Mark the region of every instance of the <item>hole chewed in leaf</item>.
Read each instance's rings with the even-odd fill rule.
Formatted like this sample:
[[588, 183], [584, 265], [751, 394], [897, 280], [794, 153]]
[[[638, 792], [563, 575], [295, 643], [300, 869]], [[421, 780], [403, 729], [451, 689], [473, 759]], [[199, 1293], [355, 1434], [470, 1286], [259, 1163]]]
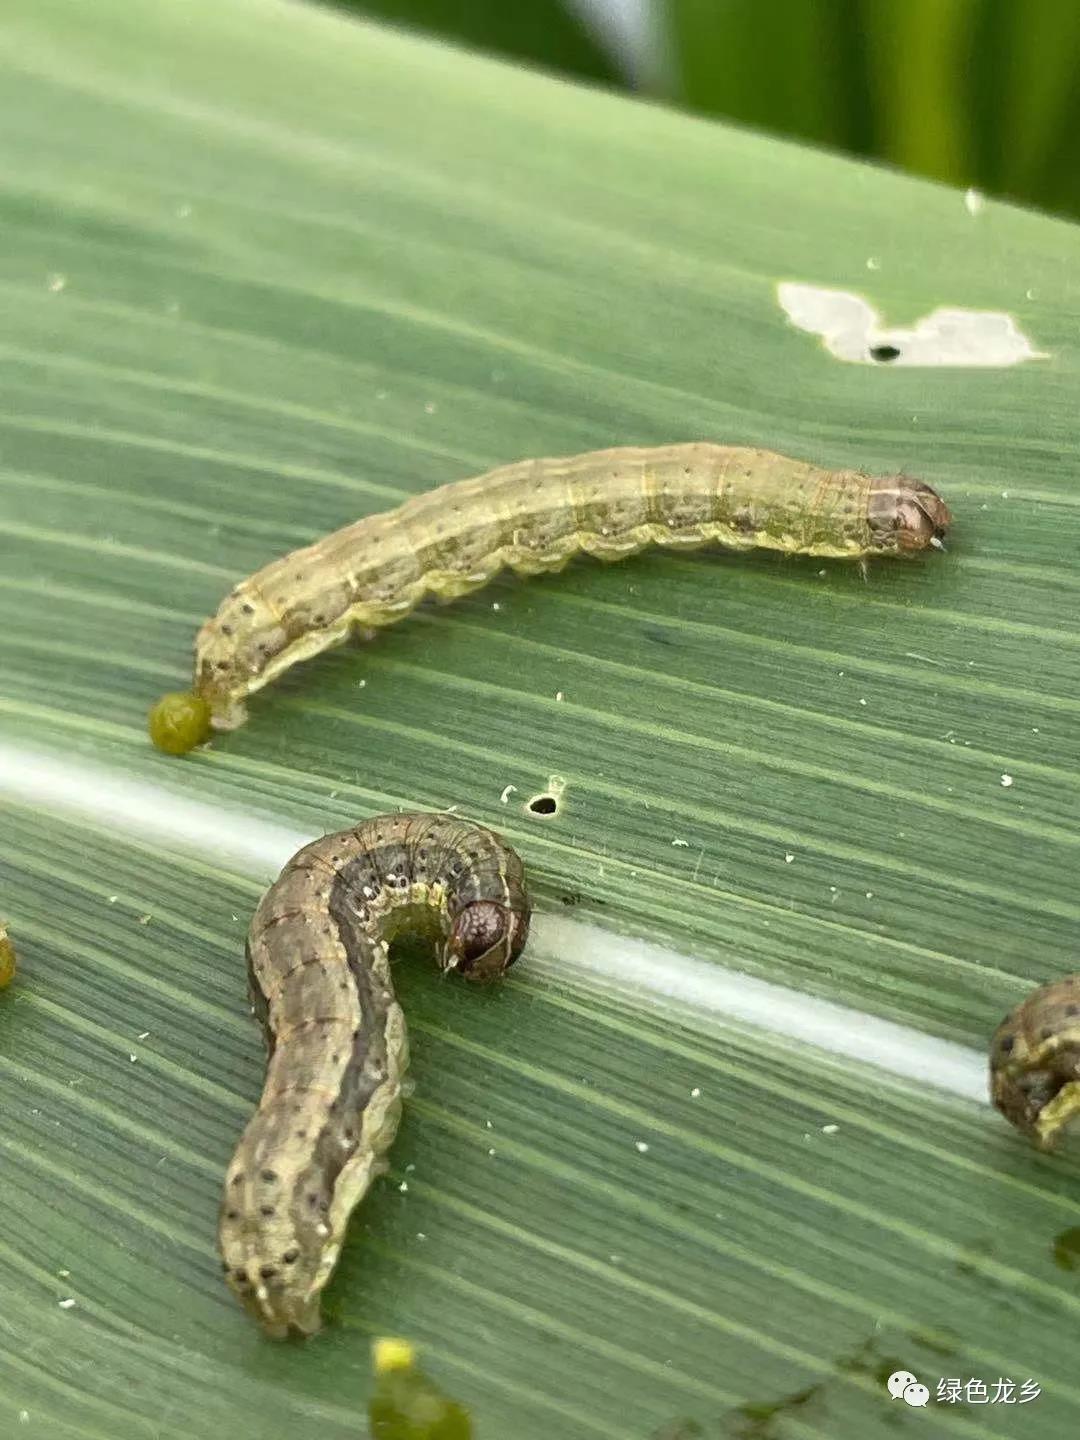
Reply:
[[942, 306], [916, 320], [912, 328], [886, 327], [879, 313], [861, 295], [838, 289], [784, 281], [777, 288], [777, 300], [794, 327], [821, 337], [827, 351], [838, 360], [855, 363], [901, 367], [1008, 367], [1030, 359], [1048, 358], [1047, 353], [1036, 350], [1009, 313], [1002, 311], [980, 311]]
[[527, 816], [544, 819], [553, 817], [559, 813], [562, 807], [562, 798], [566, 788], [566, 781], [561, 776], [551, 775], [546, 790], [535, 795], [525, 802], [523, 809]]

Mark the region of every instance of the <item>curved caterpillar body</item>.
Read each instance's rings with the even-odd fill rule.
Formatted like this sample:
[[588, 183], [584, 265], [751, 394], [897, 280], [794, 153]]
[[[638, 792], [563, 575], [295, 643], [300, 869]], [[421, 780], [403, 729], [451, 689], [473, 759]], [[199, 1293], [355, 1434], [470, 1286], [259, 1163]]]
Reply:
[[293, 1328], [307, 1335], [320, 1328], [320, 1294], [336, 1263], [350, 1214], [380, 1170], [400, 1120], [402, 1078], [408, 1062], [405, 1024], [391, 984], [387, 952], [389, 939], [407, 929], [437, 936], [439, 967], [478, 982], [497, 978], [517, 958], [527, 938], [530, 910], [520, 858], [497, 836], [485, 828], [437, 813], [380, 816], [305, 846], [289, 861], [258, 907], [248, 936], [248, 965], [253, 1006], [265, 1029], [270, 1057], [262, 1097], [229, 1165], [219, 1220], [219, 1249], [229, 1286], [271, 1337], [282, 1338]]
[[1050, 1149], [1060, 1131], [1080, 1109], [1080, 975], [1074, 974], [1036, 988], [1003, 1021], [993, 1036], [990, 1057], [990, 1081], [993, 1103], [1007, 1119], [1041, 1148]]
[[851, 560], [877, 554], [910, 555], [937, 544], [952, 520], [947, 507], [929, 486], [902, 476], [872, 477], [857, 471], [834, 471], [758, 449], [691, 442], [650, 448], [615, 448], [566, 458], [523, 461], [413, 497], [393, 511], [367, 517], [264, 567], [235, 588], [197, 634], [192, 693], [165, 696], [151, 713], [150, 734], [159, 747], [179, 754], [208, 738], [211, 729], [233, 729], [246, 719], [245, 699], [289, 667], [343, 641], [352, 629], [379, 628], [405, 617], [428, 593], [447, 601], [483, 586], [504, 566], [523, 576], [558, 570], [580, 551], [611, 562], [654, 544], [683, 551], [714, 542], [734, 549], [763, 548]]

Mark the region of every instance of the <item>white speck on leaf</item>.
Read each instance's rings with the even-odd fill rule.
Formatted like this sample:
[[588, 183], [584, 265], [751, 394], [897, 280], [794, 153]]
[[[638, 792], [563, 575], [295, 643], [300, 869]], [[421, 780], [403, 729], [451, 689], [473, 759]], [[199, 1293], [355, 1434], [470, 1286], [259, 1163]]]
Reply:
[[635, 1142], [635, 1146], [639, 1153], [644, 1154], [649, 1151], [649, 1146], [647, 1142], [641, 1141], [640, 1140]]
[[1011, 787], [1014, 783], [1013, 776], [1007, 773], [1003, 773], [1000, 778], [1000, 783], [1002, 787], [1007, 788]]

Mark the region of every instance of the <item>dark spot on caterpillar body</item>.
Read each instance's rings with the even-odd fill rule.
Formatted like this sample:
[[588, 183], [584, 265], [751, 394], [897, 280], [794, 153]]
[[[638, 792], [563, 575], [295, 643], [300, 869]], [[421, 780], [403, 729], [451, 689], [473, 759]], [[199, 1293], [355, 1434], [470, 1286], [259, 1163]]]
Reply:
[[[420, 851], [444, 857], [455, 877], [427, 892], [428, 920], [442, 936], [438, 964], [476, 981], [495, 979], [516, 959], [528, 935], [529, 908], [520, 858], [491, 832], [448, 815], [404, 814], [379, 818], [305, 847], [289, 862], [256, 911], [247, 942], [257, 1011], [273, 1041], [264, 1100], [245, 1131], [233, 1160], [219, 1224], [219, 1246], [231, 1284], [242, 1304], [272, 1338], [319, 1329], [320, 1294], [337, 1261], [349, 1214], [380, 1170], [398, 1124], [407, 1051], [404, 1022], [391, 985], [386, 941], [397, 934], [399, 916], [421, 923], [412, 898]], [[273, 1203], [240, 1187], [245, 1175], [257, 1175], [260, 1187], [273, 1186]], [[371, 917], [356, 910], [356, 891], [366, 886], [373, 892]], [[337, 872], [329, 889], [322, 885], [323, 858], [334, 855]], [[322, 964], [297, 964], [297, 954], [321, 958]], [[291, 924], [276, 923], [285, 911], [291, 912]]]

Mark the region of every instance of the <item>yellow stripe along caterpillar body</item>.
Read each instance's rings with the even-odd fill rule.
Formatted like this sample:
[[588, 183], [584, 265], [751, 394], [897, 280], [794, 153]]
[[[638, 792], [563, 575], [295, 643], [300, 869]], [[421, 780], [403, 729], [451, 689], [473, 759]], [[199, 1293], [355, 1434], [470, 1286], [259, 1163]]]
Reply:
[[526, 460], [416, 496], [392, 511], [367, 517], [268, 565], [236, 586], [196, 637], [193, 691], [164, 697], [151, 713], [150, 734], [160, 748], [180, 754], [209, 738], [210, 728], [233, 729], [246, 718], [245, 698], [291, 666], [345, 640], [351, 629], [380, 628], [406, 616], [428, 593], [447, 601], [479, 588], [505, 566], [524, 576], [558, 570], [579, 552], [612, 562], [653, 544], [683, 551], [714, 542], [733, 549], [761, 548], [851, 560], [877, 554], [911, 555], [939, 543], [952, 518], [944, 502], [927, 484], [901, 476], [874, 477], [852, 470], [834, 471], [758, 449], [703, 442], [595, 451], [568, 458]]
[[400, 1120], [402, 1079], [408, 1062], [406, 1030], [389, 975], [388, 940], [407, 929], [438, 936], [438, 964], [478, 982], [497, 978], [518, 957], [527, 937], [530, 911], [521, 860], [494, 832], [444, 814], [401, 814], [378, 817], [310, 844], [293, 856], [259, 904], [247, 940], [252, 1004], [266, 1031], [269, 1056], [263, 1095], [228, 1168], [219, 1221], [219, 1248], [227, 1281], [244, 1306], [273, 1338], [318, 1330], [320, 1294], [337, 1261], [350, 1213], [378, 1174]]

